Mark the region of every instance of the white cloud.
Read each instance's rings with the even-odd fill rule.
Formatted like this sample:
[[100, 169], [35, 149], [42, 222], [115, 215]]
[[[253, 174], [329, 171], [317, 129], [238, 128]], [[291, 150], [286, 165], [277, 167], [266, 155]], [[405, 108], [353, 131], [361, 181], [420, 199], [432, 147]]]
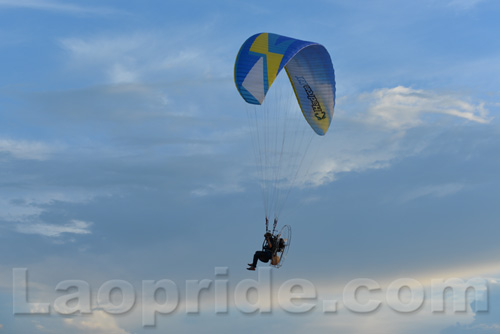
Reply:
[[[390, 161], [402, 154], [410, 154], [401, 149], [397, 143], [392, 145], [382, 146], [383, 139], [372, 141], [368, 141], [364, 143], [356, 142], [342, 148], [332, 148], [331, 153], [322, 157], [318, 157], [302, 181], [297, 184], [310, 184], [317, 186], [335, 181], [337, 174], [348, 172], [358, 172], [370, 169], [378, 169], [390, 166]], [[348, 146], [351, 150], [346, 150]]]
[[[110, 35], [81, 38], [76, 37], [60, 39], [60, 46], [68, 52], [70, 65], [73, 69], [98, 72], [95, 77], [104, 76], [108, 83], [137, 83], [152, 79], [156, 82], [185, 82], [189, 80], [198, 82], [196, 77], [211, 77], [214, 73], [218, 76], [229, 76], [231, 65], [224, 63], [220, 54], [222, 50], [214, 56], [207, 54], [206, 47], [200, 43], [194, 44], [188, 42], [195, 33], [186, 28], [185, 34], [178, 34], [172, 35], [169, 31], [162, 34], [151, 32], [139, 32], [123, 35]], [[165, 38], [168, 33], [169, 37]]]
[[21, 8], [37, 10], [43, 10], [50, 11], [63, 12], [75, 14], [96, 14], [103, 15], [115, 13], [118, 13], [118, 11], [113, 9], [107, 8], [88, 7], [84, 7], [73, 4], [64, 3], [56, 1], [44, 0], [0, 0], [0, 7]]
[[209, 184], [203, 187], [198, 188], [192, 191], [191, 193], [193, 196], [200, 197], [211, 195], [224, 194], [228, 194], [241, 192], [244, 190], [242, 186], [235, 184], [227, 183], [229, 184], [223, 184], [219, 185]]
[[490, 282], [488, 288], [488, 292], [487, 292], [489, 303], [487, 312], [477, 312], [474, 316], [473, 322], [463, 323], [457, 323], [453, 326], [446, 328], [439, 333], [444, 334], [458, 334], [473, 333], [477, 334], [482, 333], [487, 334], [500, 333], [499, 312], [499, 300], [500, 286], [498, 283]]
[[492, 120], [488, 116], [488, 112], [484, 107], [484, 103], [473, 104], [460, 98], [457, 94], [440, 94], [430, 91], [414, 89], [408, 87], [398, 86], [393, 88], [389, 88], [377, 89], [370, 93], [361, 95], [361, 98], [369, 102], [370, 104], [367, 115], [362, 115], [366, 120], [381, 126], [396, 129], [404, 130], [418, 126], [424, 123], [424, 119], [425, 114], [442, 114], [456, 117], [479, 123], [487, 123]]
[[181, 66], [192, 62], [201, 56], [202, 55], [198, 52], [193, 51], [195, 50], [188, 50], [184, 51], [182, 50], [176, 54], [173, 54], [164, 59], [161, 64], [164, 69], [174, 68], [177, 66], [181, 65]]
[[108, 74], [110, 78], [113, 83], [132, 83], [136, 81], [137, 79], [137, 74], [133, 71], [129, 69], [127, 69], [124, 65], [120, 64], [114, 64], [110, 70], [109, 69]]
[[153, 41], [150, 36], [143, 34], [142, 35], [137, 34], [129, 36], [107, 37], [100, 37], [84, 39], [78, 38], [67, 38], [61, 40], [61, 46], [65, 49], [70, 52], [71, 56], [77, 61], [89, 63], [96, 63], [122, 57], [125, 58], [130, 57], [130, 52], [136, 52], [146, 46]]
[[103, 192], [90, 192], [85, 190], [69, 189], [60, 190], [56, 189], [33, 189], [29, 187], [26, 189], [18, 189], [8, 188], [0, 189], [0, 220], [22, 223], [27, 223], [32, 222], [34, 218], [45, 212], [46, 206], [55, 202], [76, 203], [87, 203], [98, 196], [109, 196], [109, 193]]
[[72, 65], [78, 68], [89, 69], [96, 69], [105, 75], [108, 82], [113, 83], [124, 83], [137, 82], [140, 78], [140, 74], [146, 63], [143, 54], [154, 41], [147, 35], [139, 35], [134, 35], [111, 38], [99, 37], [91, 39], [69, 38], [61, 40], [62, 47], [69, 52]]
[[54, 237], [59, 237], [62, 233], [75, 234], [90, 234], [91, 232], [89, 228], [92, 224], [91, 222], [87, 222], [78, 220], [72, 220], [68, 223], [63, 225], [48, 224], [44, 223], [24, 224], [17, 226], [17, 231], [21, 233], [30, 234], [38, 234], [43, 236]]
[[82, 330], [86, 333], [99, 334], [129, 334], [129, 332], [119, 327], [116, 319], [103, 311], [99, 310], [93, 312], [91, 316], [87, 317], [84, 317], [64, 319], [64, 322], [67, 326], [76, 328]]
[[465, 10], [471, 9], [477, 5], [482, 2], [484, 2], [487, 0], [452, 0], [447, 4], [450, 6], [458, 9]]
[[403, 197], [403, 201], [408, 201], [423, 197], [429, 196], [434, 197], [439, 197], [437, 198], [448, 196], [456, 193], [463, 189], [464, 185], [456, 183], [451, 183], [447, 184], [437, 185], [432, 185], [421, 187], [410, 192]]
[[54, 331], [50, 330], [49, 330], [44, 326], [41, 324], [34, 321], [33, 322], [35, 327], [39, 332], [50, 333], [55, 333]]
[[0, 153], [6, 153], [18, 159], [31, 160], [46, 160], [53, 151], [53, 149], [46, 144], [40, 142], [32, 141], [20, 140], [4, 139], [0, 139]]
[[[422, 139], [422, 143], [409, 147], [404, 144], [404, 134], [398, 135], [391, 129], [385, 129], [365, 123], [342, 120], [342, 124], [339, 124], [337, 128], [332, 129], [332, 133], [323, 138], [315, 138], [311, 146], [315, 149], [310, 156], [305, 158], [306, 164], [298, 177], [297, 185], [302, 186], [306, 185], [319, 186], [335, 181], [339, 173], [360, 172], [370, 169], [379, 169], [389, 167], [394, 159], [415, 155], [426, 147], [426, 142], [430, 140], [430, 136]], [[354, 132], [348, 129], [353, 127], [357, 128]]]
[[[457, 125], [457, 120], [465, 120], [479, 124], [488, 124], [492, 119], [482, 103], [469, 103], [467, 98], [452, 94], [440, 94], [429, 91], [398, 86], [393, 88], [378, 89], [361, 95], [358, 100], [363, 103], [357, 105], [352, 101], [343, 102], [342, 105], [354, 105], [351, 110], [339, 110], [333, 120], [330, 132], [324, 138], [316, 139], [310, 147], [319, 147], [318, 152], [324, 152], [312, 158], [314, 162], [308, 172], [297, 185], [309, 184], [315, 186], [330, 183], [336, 179], [337, 174], [347, 172], [359, 172], [371, 169], [388, 168], [395, 160], [416, 155], [425, 150], [439, 133], [449, 125], [453, 126]], [[409, 195], [408, 200], [423, 196], [444, 196], [460, 190], [461, 185], [449, 184], [420, 189]], [[419, 137], [417, 141], [413, 140], [408, 144], [408, 130], [427, 127], [425, 136]], [[428, 127], [436, 124], [440, 125]], [[357, 131], [349, 130], [353, 128]]]
[[160, 71], [170, 71], [169, 79], [173, 79], [171, 74], [180, 68], [190, 69], [200, 64], [195, 60], [201, 55], [197, 51], [185, 48], [180, 44], [175, 45], [161, 37], [150, 33], [137, 33], [132, 35], [120, 36], [102, 36], [84, 39], [78, 38], [69, 38], [61, 40], [62, 47], [69, 52], [71, 63], [75, 68], [96, 69], [105, 75], [105, 79], [110, 83], [135, 83], [143, 81], [148, 76], [154, 77]]

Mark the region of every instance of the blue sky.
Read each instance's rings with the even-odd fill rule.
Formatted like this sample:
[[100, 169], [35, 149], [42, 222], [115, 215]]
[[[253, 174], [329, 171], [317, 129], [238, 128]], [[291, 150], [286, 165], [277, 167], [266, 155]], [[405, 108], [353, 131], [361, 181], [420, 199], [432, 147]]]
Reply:
[[[350, 1], [179, 1], [96, 1], [0, 0], [0, 327], [0, 333], [103, 333], [198, 332], [210, 327], [222, 333], [253, 333], [274, 328], [297, 334], [311, 329], [319, 333], [499, 333], [500, 265], [498, 261], [500, 157], [498, 112], [500, 108], [500, 45], [498, 41], [500, 3], [492, 0]], [[259, 277], [244, 268], [259, 245], [264, 231], [262, 203], [257, 183], [244, 103], [233, 85], [234, 58], [244, 40], [257, 32], [272, 32], [323, 44], [331, 54], [336, 74], [337, 100], [332, 126], [320, 145], [326, 149], [316, 159], [313, 172], [315, 187], [294, 189], [280, 220], [293, 227], [293, 244], [284, 267], [272, 271], [273, 294], [285, 280], [300, 278], [314, 283], [320, 299], [340, 295], [344, 286], [355, 278], [371, 278], [385, 288], [394, 280], [409, 277], [420, 281], [428, 292], [431, 279], [481, 277], [489, 282], [489, 312], [431, 313], [427, 302], [420, 311], [403, 315], [384, 305], [376, 312], [360, 315], [341, 308], [336, 314], [325, 314], [317, 309], [305, 314], [290, 314], [277, 307], [269, 314], [245, 314], [231, 306], [228, 314], [215, 314], [211, 304], [215, 291], [208, 291], [200, 314], [184, 314], [182, 304], [174, 314], [158, 316], [157, 327], [143, 328], [141, 321], [142, 302], [125, 315], [111, 316], [94, 303], [92, 315], [12, 315], [13, 268], [28, 268], [30, 303], [52, 302], [62, 293], [54, 291], [58, 283], [71, 278], [88, 282], [94, 295], [104, 282], [115, 279], [131, 282], [140, 297], [141, 281], [170, 279], [183, 291], [187, 280], [216, 280], [214, 267], [227, 267], [231, 289], [244, 279]]]

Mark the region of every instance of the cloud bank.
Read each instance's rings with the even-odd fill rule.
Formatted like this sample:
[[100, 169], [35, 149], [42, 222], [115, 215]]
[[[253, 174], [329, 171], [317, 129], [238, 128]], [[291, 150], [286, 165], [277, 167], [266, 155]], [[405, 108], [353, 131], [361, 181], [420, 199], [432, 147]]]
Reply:
[[77, 220], [72, 220], [68, 223], [63, 225], [49, 224], [45, 223], [23, 224], [17, 226], [17, 231], [21, 233], [30, 234], [36, 234], [49, 237], [59, 237], [62, 233], [69, 234], [91, 234], [90, 227], [93, 223]]

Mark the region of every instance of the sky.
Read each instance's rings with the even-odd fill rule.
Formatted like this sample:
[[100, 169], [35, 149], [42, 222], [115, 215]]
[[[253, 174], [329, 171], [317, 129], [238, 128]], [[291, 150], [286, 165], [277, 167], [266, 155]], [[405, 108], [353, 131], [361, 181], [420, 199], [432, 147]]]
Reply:
[[[0, 0], [0, 309], [0, 333], [56, 333], [97, 334], [188, 333], [206, 331], [250, 333], [278, 330], [293, 334], [309, 330], [317, 333], [480, 334], [500, 333], [500, 265], [499, 258], [500, 132], [500, 44], [498, 40], [500, 3], [493, 0], [348, 1], [327, 0], [295, 1], [123, 1]], [[293, 242], [284, 265], [278, 270], [261, 264], [255, 273], [245, 270], [265, 231], [263, 206], [245, 111], [247, 107], [234, 86], [233, 72], [235, 57], [243, 41], [258, 32], [271, 32], [322, 44], [330, 52], [336, 76], [336, 107], [329, 133], [317, 139], [321, 144], [308, 185], [294, 187], [279, 220], [293, 228]], [[474, 278], [485, 284], [475, 292], [467, 289], [466, 311], [451, 307], [457, 296], [448, 290], [440, 296], [434, 289], [436, 281], [454, 279], [465, 284]], [[359, 305], [379, 300], [380, 306], [369, 312], [354, 312], [345, 296], [348, 287], [361, 279], [363, 283], [355, 296]], [[397, 311], [394, 295], [407, 306], [423, 295], [422, 304], [410, 312]], [[441, 298], [446, 300], [446, 310], [439, 312], [432, 306]], [[193, 286], [206, 287], [197, 298], [192, 296]], [[336, 312], [328, 312], [332, 300], [338, 300]], [[401, 280], [414, 283], [396, 288]], [[42, 314], [48, 304], [51, 314]]]

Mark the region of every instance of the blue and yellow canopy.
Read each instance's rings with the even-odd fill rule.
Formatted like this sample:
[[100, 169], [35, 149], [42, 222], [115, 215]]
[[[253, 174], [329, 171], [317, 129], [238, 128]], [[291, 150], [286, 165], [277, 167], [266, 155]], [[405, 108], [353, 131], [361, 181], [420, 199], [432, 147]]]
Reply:
[[334, 71], [330, 56], [326, 49], [320, 44], [296, 39], [270, 33], [260, 33], [248, 38], [241, 47], [236, 59], [234, 75], [237, 89], [246, 102], [253, 104], [262, 104], [268, 91], [281, 70], [285, 68], [304, 116], [315, 132], [320, 135], [324, 135], [328, 130], [334, 110], [335, 100], [335, 80]]

